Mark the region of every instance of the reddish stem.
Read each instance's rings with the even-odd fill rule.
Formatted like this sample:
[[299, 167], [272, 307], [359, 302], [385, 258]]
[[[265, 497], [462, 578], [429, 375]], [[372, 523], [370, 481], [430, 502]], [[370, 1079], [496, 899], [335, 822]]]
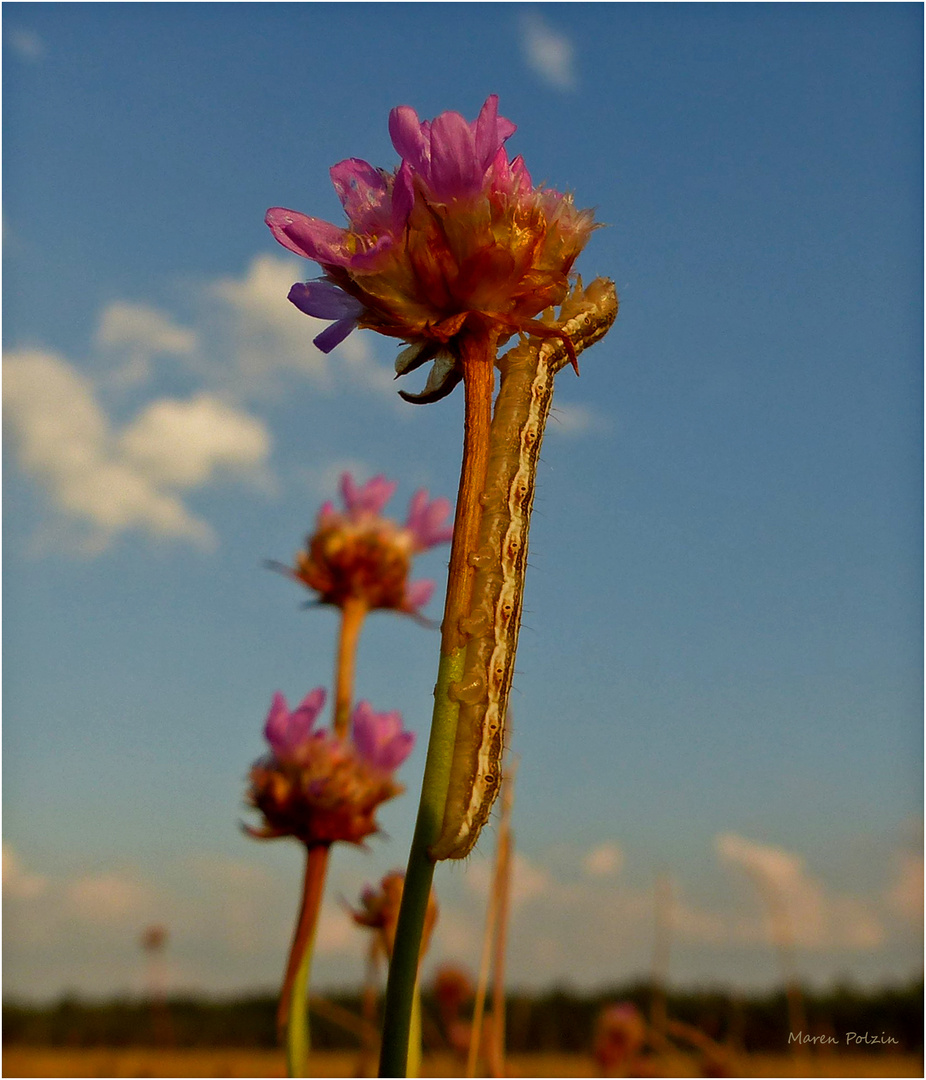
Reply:
[[447, 593], [442, 632], [442, 652], [446, 655], [466, 644], [458, 626], [460, 617], [469, 613], [475, 570], [468, 557], [476, 550], [478, 534], [482, 513], [480, 498], [485, 488], [489, 451], [489, 436], [494, 386], [494, 368], [497, 334], [486, 331], [467, 335], [462, 340], [461, 347], [465, 400], [463, 459], [456, 508], [453, 539], [449, 564]]
[[348, 738], [357, 644], [364, 619], [367, 613], [366, 603], [360, 598], [347, 598], [341, 607], [341, 621], [336, 662], [335, 681], [334, 732], [342, 740]]
[[327, 868], [329, 845], [315, 845], [306, 848], [306, 860], [301, 907], [295, 929], [286, 971], [281, 989], [277, 1015], [277, 1028], [281, 1041], [285, 1040], [291, 1005], [294, 983], [303, 957], [307, 949], [311, 950], [321, 904]]

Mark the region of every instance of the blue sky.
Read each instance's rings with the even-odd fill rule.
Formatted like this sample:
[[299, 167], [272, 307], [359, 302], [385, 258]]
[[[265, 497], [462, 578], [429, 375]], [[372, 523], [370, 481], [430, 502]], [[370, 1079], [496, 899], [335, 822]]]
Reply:
[[[461, 437], [461, 395], [423, 409], [399, 401], [390, 374], [395, 344], [364, 331], [325, 358], [310, 343], [316, 328], [284, 301], [290, 283], [316, 272], [273, 243], [262, 217], [273, 204], [340, 221], [328, 166], [352, 155], [392, 168], [388, 108], [410, 103], [424, 118], [452, 108], [471, 118], [494, 91], [534, 178], [571, 191], [602, 220], [577, 268], [615, 279], [622, 309], [612, 334], [583, 358], [581, 379], [562, 373], [540, 471], [514, 706], [518, 866], [510, 974], [519, 986], [613, 983], [649, 970], [656, 875], [670, 874], [674, 898], [671, 980], [763, 986], [779, 977], [752, 872], [782, 891], [795, 926], [800, 974], [820, 984], [843, 974], [865, 983], [905, 977], [920, 970], [922, 886], [921, 720], [922, 12], [918, 5], [366, 4], [4, 4], [5, 992], [32, 995], [140, 988], [139, 930], [151, 920], [169, 924], [171, 985], [223, 991], [273, 985], [281, 970], [301, 865], [294, 845], [251, 843], [239, 832], [245, 776], [274, 689], [295, 698], [332, 677], [334, 615], [299, 608], [304, 596], [261, 562], [292, 557], [343, 468], [397, 479], [396, 517], [417, 487], [454, 495]], [[375, 615], [361, 640], [357, 692], [380, 709], [400, 708], [420, 743], [401, 774], [410, 791], [381, 814], [388, 837], [335, 856], [315, 973], [321, 986], [359, 982], [363, 944], [338, 903], [405, 860], [424, 755], [438, 636], [406, 619]], [[493, 835], [489, 831], [469, 863], [437, 872], [442, 915], [433, 955], [475, 965]], [[420, 558], [417, 575], [442, 578], [445, 550]]]

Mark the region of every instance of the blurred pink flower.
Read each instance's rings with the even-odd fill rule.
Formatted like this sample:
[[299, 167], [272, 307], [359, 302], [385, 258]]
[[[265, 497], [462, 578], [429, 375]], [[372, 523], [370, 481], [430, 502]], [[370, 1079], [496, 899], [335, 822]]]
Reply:
[[376, 713], [367, 702], [361, 701], [355, 708], [352, 721], [352, 736], [354, 744], [361, 758], [374, 768], [384, 771], [393, 771], [407, 758], [414, 744], [414, 733], [402, 730], [402, 718], [400, 712]]
[[403, 791], [392, 774], [412, 750], [414, 734], [403, 730], [400, 712], [376, 713], [368, 703], [360, 703], [355, 710], [351, 738], [343, 740], [327, 730], [314, 731], [314, 724], [326, 698], [320, 687], [307, 695], [296, 709], [290, 711], [284, 696], [279, 692], [274, 695], [264, 730], [271, 752], [251, 766], [249, 802], [263, 814], [264, 825], [246, 828], [253, 837], [266, 839], [292, 835], [309, 846], [343, 841], [360, 844], [366, 836], [379, 830], [374, 817], [378, 805]]
[[349, 473], [343, 473], [340, 483], [344, 510], [338, 510], [331, 501], [323, 504], [317, 519], [315, 532], [307, 537], [305, 549], [297, 554], [294, 568], [284, 568], [288, 575], [319, 594], [320, 603], [343, 607], [348, 601], [361, 601], [367, 610], [390, 609], [417, 616], [433, 594], [435, 584], [427, 579], [411, 583], [408, 579], [413, 555], [450, 540], [453, 526], [445, 523], [451, 512], [450, 501], [440, 498], [430, 501], [426, 490], [420, 489], [412, 496], [407, 523], [404, 527], [380, 515], [398, 485], [379, 475], [360, 486]]

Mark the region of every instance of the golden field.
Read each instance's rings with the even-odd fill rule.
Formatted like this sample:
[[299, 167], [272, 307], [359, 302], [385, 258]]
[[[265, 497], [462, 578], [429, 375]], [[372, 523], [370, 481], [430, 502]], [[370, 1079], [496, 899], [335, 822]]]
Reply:
[[[3, 1054], [3, 1077], [285, 1077], [285, 1064], [282, 1051], [208, 1050], [94, 1049], [80, 1050], [10, 1047]], [[788, 1055], [757, 1054], [741, 1056], [737, 1077], [922, 1077], [924, 1064], [918, 1055], [878, 1053], [828, 1053], [804, 1057], [800, 1064]], [[597, 1075], [591, 1056], [549, 1053], [512, 1055], [509, 1060], [509, 1075], [517, 1077], [593, 1077]], [[319, 1077], [350, 1077], [356, 1074], [357, 1053], [351, 1052], [322, 1052], [312, 1057], [312, 1074]], [[675, 1055], [656, 1059], [657, 1075], [685, 1077], [700, 1076], [693, 1058]], [[448, 1055], [426, 1056], [422, 1075], [426, 1077], [462, 1077], [464, 1070]]]

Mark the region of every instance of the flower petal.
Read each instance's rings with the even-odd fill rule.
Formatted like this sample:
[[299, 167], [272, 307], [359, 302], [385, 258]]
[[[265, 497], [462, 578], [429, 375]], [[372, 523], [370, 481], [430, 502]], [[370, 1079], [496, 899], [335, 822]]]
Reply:
[[299, 255], [324, 264], [346, 265], [343, 244], [348, 231], [332, 224], [297, 212], [280, 207], [268, 209], [265, 219], [275, 238], [285, 247]]
[[287, 298], [304, 313], [315, 318], [329, 319], [357, 318], [365, 309], [361, 302], [332, 283], [320, 281], [293, 284]]
[[388, 125], [390, 136], [397, 152], [409, 165], [427, 181], [430, 169], [430, 147], [428, 127], [420, 122], [417, 113], [409, 106], [399, 106], [391, 110]]
[[487, 169], [504, 143], [516, 130], [516, 125], [505, 118], [498, 116], [498, 95], [492, 94], [486, 100], [475, 123], [475, 152], [483, 170]]
[[341, 475], [340, 487], [345, 506], [352, 516], [363, 514], [379, 514], [393, 495], [398, 483], [389, 481], [382, 475], [374, 477], [359, 488], [350, 473], [346, 472]]
[[338, 163], [329, 170], [332, 182], [345, 210], [353, 225], [362, 229], [379, 222], [383, 215], [382, 208], [388, 197], [388, 181], [383, 173], [362, 159], [351, 158]]
[[479, 166], [476, 157], [475, 138], [470, 126], [459, 113], [449, 111], [443, 113], [434, 120], [431, 130], [431, 169], [430, 188], [433, 195], [441, 200], [464, 197], [474, 193], [481, 188], [483, 170]]
[[376, 713], [367, 702], [361, 701], [355, 708], [352, 720], [352, 739], [359, 756], [376, 769], [389, 772], [395, 769], [410, 754], [414, 741], [414, 733], [402, 731], [402, 718], [400, 712]]
[[328, 354], [348, 336], [357, 327], [358, 321], [356, 317], [340, 319], [316, 336], [313, 340], [313, 344], [323, 353]]
[[405, 228], [414, 203], [414, 186], [412, 169], [407, 161], [403, 161], [396, 174], [392, 194], [392, 214], [391, 227], [394, 235], [399, 235]]
[[452, 538], [453, 530], [452, 525], [446, 526], [443, 523], [450, 513], [452, 508], [449, 499], [439, 498], [429, 502], [427, 490], [421, 489], [412, 496], [406, 528], [414, 535], [417, 549], [422, 551], [438, 544], [446, 542]]
[[285, 696], [279, 691], [274, 694], [265, 724], [264, 733], [266, 739], [274, 749], [280, 744], [284, 742], [289, 712], [288, 706]]
[[424, 579], [419, 581], [407, 583], [405, 591], [403, 606], [405, 611], [416, 614], [430, 601], [435, 589], [435, 583], [430, 580]]

